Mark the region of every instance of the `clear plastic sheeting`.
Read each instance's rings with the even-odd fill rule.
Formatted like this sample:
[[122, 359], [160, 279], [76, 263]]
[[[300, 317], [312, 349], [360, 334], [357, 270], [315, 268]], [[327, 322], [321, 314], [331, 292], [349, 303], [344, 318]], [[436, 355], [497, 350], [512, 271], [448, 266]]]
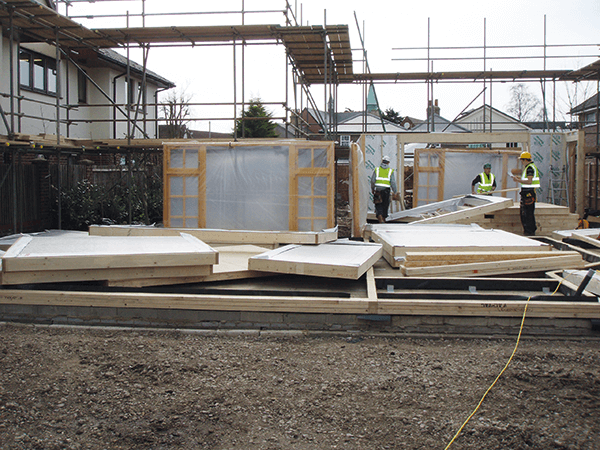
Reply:
[[362, 236], [363, 229], [367, 222], [369, 199], [371, 194], [370, 181], [365, 165], [363, 153], [358, 145], [354, 143], [351, 147], [350, 152], [350, 166], [354, 169], [350, 173], [349, 185], [352, 187], [349, 191], [349, 201], [352, 206], [352, 233], [354, 237]]
[[[382, 135], [364, 135], [364, 150], [366, 175], [368, 182], [369, 194], [368, 203], [368, 211], [374, 213], [375, 209], [373, 201], [373, 195], [370, 189], [370, 182], [375, 170], [381, 163], [382, 158], [387, 155], [390, 159], [390, 166], [395, 172], [395, 178], [397, 189], [401, 188], [400, 178], [403, 174], [404, 161], [398, 143], [397, 135], [393, 134], [386, 134]], [[391, 213], [403, 208], [401, 204], [392, 201], [390, 205]]]
[[[491, 164], [497, 186], [496, 190], [508, 189], [517, 187], [516, 183], [511, 179], [511, 170], [519, 167], [519, 150], [462, 150], [431, 148], [429, 149], [416, 149], [414, 167], [414, 205], [419, 206], [470, 194], [472, 181], [483, 171], [483, 165], [487, 163]], [[518, 191], [510, 191], [497, 194], [514, 200], [518, 200]]]
[[254, 230], [279, 231], [288, 230], [289, 203], [289, 147], [263, 147], [257, 146], [228, 148], [208, 146], [206, 150], [206, 163], [208, 169], [206, 175], [206, 228], [224, 228], [234, 230]]
[[164, 223], [166, 227], [235, 230], [278, 231], [318, 231], [335, 226], [334, 146], [332, 142], [296, 140], [249, 140], [241, 142], [202, 142], [166, 143], [164, 147], [165, 161], [165, 184]]

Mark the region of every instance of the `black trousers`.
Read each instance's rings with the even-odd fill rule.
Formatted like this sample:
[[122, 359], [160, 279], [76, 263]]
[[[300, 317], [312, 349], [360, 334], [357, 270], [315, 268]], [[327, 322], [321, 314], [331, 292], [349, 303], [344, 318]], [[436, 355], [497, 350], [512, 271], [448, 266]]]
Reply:
[[384, 219], [387, 218], [389, 209], [391, 189], [387, 188], [376, 192], [381, 196], [381, 203], [375, 203], [375, 207], [376, 217], [381, 215]]
[[536, 194], [534, 189], [521, 189], [520, 214], [521, 221], [525, 236], [534, 236], [537, 229], [535, 218], [535, 210]]

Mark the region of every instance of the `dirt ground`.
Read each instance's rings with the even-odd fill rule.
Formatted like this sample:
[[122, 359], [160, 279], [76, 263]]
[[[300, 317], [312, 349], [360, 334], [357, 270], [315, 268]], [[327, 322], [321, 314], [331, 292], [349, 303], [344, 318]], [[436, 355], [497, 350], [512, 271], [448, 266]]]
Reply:
[[[426, 449], [444, 449], [508, 361], [515, 345], [515, 339], [416, 338], [373, 335], [244, 336], [206, 335], [191, 332], [75, 328], [1, 324], [0, 329], [0, 448], [5, 449]], [[553, 340], [523, 339], [510, 365], [450, 449], [600, 449], [600, 340]]]

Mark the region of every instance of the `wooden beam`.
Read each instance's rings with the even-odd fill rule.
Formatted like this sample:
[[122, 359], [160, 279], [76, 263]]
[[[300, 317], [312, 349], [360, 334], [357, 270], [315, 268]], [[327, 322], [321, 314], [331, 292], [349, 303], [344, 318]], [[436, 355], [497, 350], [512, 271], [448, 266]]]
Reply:
[[144, 227], [136, 226], [113, 226], [91, 225], [89, 229], [89, 234], [99, 236], [176, 236], [183, 232], [189, 234], [202, 241], [209, 244], [245, 244], [262, 245], [285, 244], [319, 244], [337, 240], [338, 236], [337, 228], [328, 229], [320, 231], [297, 232], [289, 231], [267, 231], [203, 229], [181, 228]]
[[469, 276], [478, 276], [501, 275], [515, 273], [543, 272], [560, 269], [579, 269], [584, 267], [584, 262], [580, 254], [574, 255], [570, 255], [551, 256], [544, 258], [537, 258], [503, 261], [483, 262], [468, 264], [460, 264], [436, 266], [424, 267], [401, 267], [403, 273], [407, 276], [421, 277], [456, 276], [462, 277]]
[[575, 184], [575, 189], [576, 205], [575, 212], [579, 217], [583, 217], [585, 204], [585, 193], [584, 189], [585, 185], [585, 135], [584, 130], [579, 130], [577, 142], [576, 165]]
[[[250, 311], [306, 313], [359, 314], [374, 314], [369, 308], [371, 301], [367, 298], [296, 297], [288, 296], [276, 296], [272, 297], [254, 296], [172, 294], [74, 292], [66, 291], [39, 291], [0, 289], [0, 304], [82, 307], [143, 308], [224, 311]], [[378, 299], [376, 314], [403, 315], [507, 317], [522, 317], [526, 301], [487, 301], [483, 298], [479, 300], [406, 300]], [[559, 301], [553, 302], [529, 301], [527, 317], [556, 318], [600, 319], [600, 303]]]

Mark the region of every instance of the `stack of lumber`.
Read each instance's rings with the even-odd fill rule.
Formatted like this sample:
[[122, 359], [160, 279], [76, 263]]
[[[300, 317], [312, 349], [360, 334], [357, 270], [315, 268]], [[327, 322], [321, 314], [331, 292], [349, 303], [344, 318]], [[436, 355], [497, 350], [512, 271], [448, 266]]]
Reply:
[[413, 277], [461, 277], [501, 275], [510, 274], [540, 272], [567, 268], [576, 269], [585, 267], [580, 253], [573, 251], [554, 251], [550, 245], [500, 230], [488, 230], [476, 225], [412, 225], [374, 225], [371, 229], [371, 239], [383, 244], [383, 254], [390, 266], [401, 269], [402, 275]]
[[212, 273], [212, 266], [218, 263], [218, 252], [192, 236], [183, 233], [178, 236], [152, 237], [109, 237], [68, 234], [48, 237], [36, 236], [24, 236], [19, 238], [2, 257], [1, 280], [2, 285], [89, 281], [101, 281], [112, 286], [129, 285], [134, 282], [138, 285], [176, 284], [187, 283], [201, 280]]
[[[536, 234], [549, 236], [556, 230], [560, 230], [571, 229], [577, 227], [579, 219], [578, 215], [570, 212], [568, 207], [555, 205], [546, 203], [536, 203], [535, 214], [537, 229]], [[466, 224], [475, 223], [485, 228], [490, 228], [497, 229], [519, 234], [523, 234], [523, 229], [520, 218], [520, 208], [518, 204], [497, 211], [474, 215], [467, 219], [460, 219], [452, 223]]]

